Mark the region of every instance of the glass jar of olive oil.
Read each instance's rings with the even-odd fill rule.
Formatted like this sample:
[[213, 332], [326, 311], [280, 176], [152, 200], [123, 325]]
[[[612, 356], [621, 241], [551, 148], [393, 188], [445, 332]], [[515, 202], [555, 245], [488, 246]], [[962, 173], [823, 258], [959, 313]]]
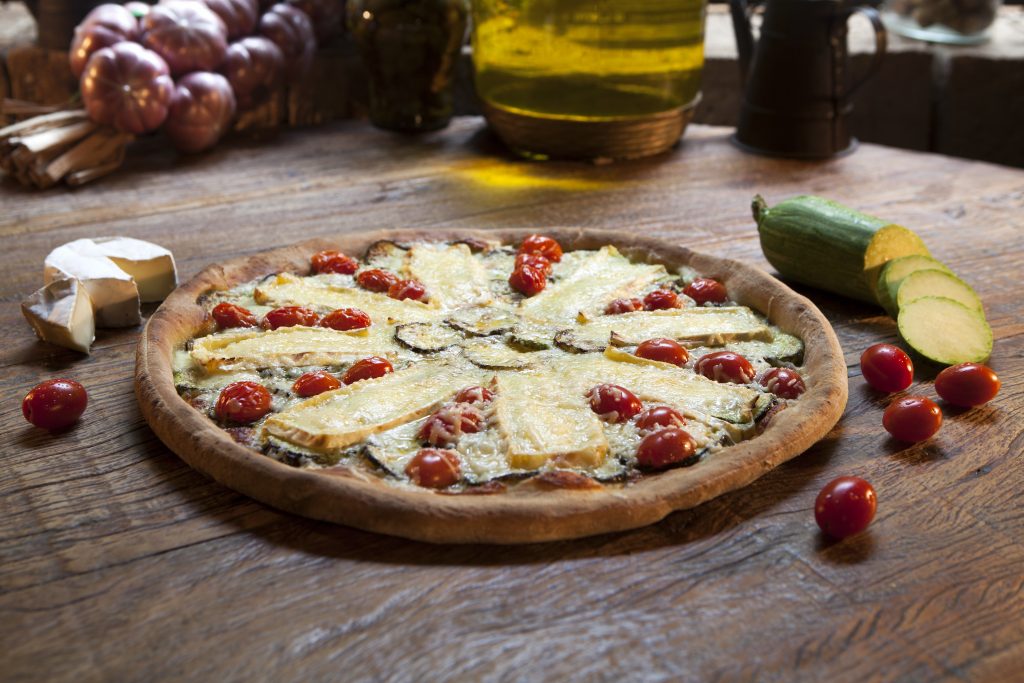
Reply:
[[476, 87], [489, 122], [510, 147], [526, 156], [594, 159], [639, 157], [664, 151], [678, 140], [698, 100], [703, 57], [704, 0], [473, 0], [473, 53]]

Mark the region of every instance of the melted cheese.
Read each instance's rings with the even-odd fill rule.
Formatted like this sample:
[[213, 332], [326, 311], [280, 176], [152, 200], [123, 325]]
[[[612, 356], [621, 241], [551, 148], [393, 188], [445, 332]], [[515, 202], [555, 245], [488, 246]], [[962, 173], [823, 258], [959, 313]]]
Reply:
[[668, 338], [683, 342], [696, 342], [712, 345], [718, 345], [727, 341], [749, 340], [756, 339], [770, 341], [772, 337], [771, 330], [747, 307], [722, 307], [718, 308], [693, 308], [656, 311], [640, 311], [616, 315], [603, 316], [572, 329], [572, 334], [582, 342], [599, 345], [608, 343], [613, 334], [621, 344], [638, 344], [645, 340], [658, 337]]
[[413, 300], [397, 300], [383, 294], [355, 288], [331, 285], [321, 280], [306, 279], [290, 274], [282, 273], [267, 281], [261, 283], [255, 288], [254, 297], [259, 304], [300, 305], [334, 309], [351, 307], [361, 309], [369, 314], [374, 323], [396, 323], [430, 321], [439, 317], [438, 311], [424, 303]]
[[439, 245], [429, 244], [417, 244], [407, 254], [407, 270], [410, 276], [424, 284], [430, 301], [443, 309], [448, 310], [463, 306], [486, 304], [492, 300], [489, 285], [489, 276], [480, 259], [476, 258], [466, 244]]

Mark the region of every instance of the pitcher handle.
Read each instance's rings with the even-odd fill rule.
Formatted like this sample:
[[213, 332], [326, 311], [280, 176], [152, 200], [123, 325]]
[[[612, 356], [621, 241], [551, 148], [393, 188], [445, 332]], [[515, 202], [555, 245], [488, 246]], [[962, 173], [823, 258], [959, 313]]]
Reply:
[[740, 66], [741, 84], [745, 84], [754, 52], [754, 41], [751, 23], [751, 16], [761, 0], [729, 0], [731, 16], [737, 45], [738, 61]]
[[871, 62], [866, 72], [859, 81], [850, 87], [846, 94], [850, 96], [875, 74], [880, 68], [887, 49], [887, 33], [878, 11], [872, 7], [864, 6], [859, 6], [850, 9], [847, 19], [854, 14], [861, 13], [871, 22], [875, 35], [875, 51]]

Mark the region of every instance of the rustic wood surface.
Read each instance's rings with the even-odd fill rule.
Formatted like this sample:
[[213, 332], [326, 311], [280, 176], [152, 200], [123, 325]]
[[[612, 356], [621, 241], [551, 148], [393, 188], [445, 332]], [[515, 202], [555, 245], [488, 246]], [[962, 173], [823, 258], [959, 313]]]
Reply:
[[[1024, 514], [1020, 503], [1024, 364], [1021, 268], [1024, 263], [1024, 171], [866, 145], [850, 157], [825, 163], [778, 161], [743, 155], [728, 145], [728, 129], [693, 126], [679, 149], [657, 159], [620, 165], [537, 164], [508, 159], [475, 119], [463, 119], [441, 134], [415, 139], [394, 137], [357, 123], [283, 134], [269, 142], [226, 144], [200, 158], [180, 159], [153, 139], [134, 149], [125, 170], [85, 189], [29, 193], [9, 184], [0, 185], [0, 360], [3, 409], [0, 413], [0, 680], [683, 680], [687, 681], [1018, 680], [1024, 659]], [[909, 448], [889, 440], [880, 425], [886, 399], [868, 389], [858, 373], [858, 353], [870, 343], [895, 340], [894, 323], [872, 308], [805, 289], [834, 323], [849, 364], [850, 402], [842, 423], [810, 451], [743, 489], [639, 531], [568, 542], [516, 547], [430, 546], [292, 517], [248, 500], [190, 470], [157, 440], [141, 418], [131, 389], [136, 330], [102, 331], [89, 359], [36, 341], [18, 311], [18, 301], [41, 284], [41, 260], [51, 248], [74, 238], [123, 233], [172, 247], [184, 279], [217, 260], [340, 231], [384, 227], [571, 225], [629, 228], [765, 267], [747, 205], [755, 191], [774, 202], [797, 193], [816, 192], [917, 229], [936, 254], [978, 289], [997, 337], [992, 364], [1003, 380], [1003, 392], [991, 405], [971, 411], [946, 410], [946, 423], [935, 439]], [[869, 532], [840, 543], [826, 542], [814, 526], [812, 506], [821, 485], [843, 473], [864, 476], [877, 487], [880, 512]], [[33, 383], [57, 375], [76, 377], [90, 389], [90, 408], [77, 428], [55, 437], [25, 424], [17, 405]], [[920, 372], [914, 391], [934, 395], [931, 382]]]

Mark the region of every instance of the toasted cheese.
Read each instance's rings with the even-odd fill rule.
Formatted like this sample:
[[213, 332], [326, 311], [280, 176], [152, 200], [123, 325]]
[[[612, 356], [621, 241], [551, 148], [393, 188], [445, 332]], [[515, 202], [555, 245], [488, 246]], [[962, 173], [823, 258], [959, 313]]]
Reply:
[[44, 264], [44, 281], [47, 285], [57, 280], [78, 279], [88, 292], [92, 305], [97, 327], [122, 327], [138, 325], [141, 321], [140, 302], [138, 287], [132, 277], [104, 255], [93, 241], [88, 239], [79, 239], [56, 248], [46, 258]]
[[88, 354], [95, 337], [95, 326], [92, 305], [84, 286], [76, 279], [55, 280], [34, 293], [21, 303], [22, 312], [41, 340]]
[[764, 322], [747, 307], [706, 308], [702, 307], [653, 311], [639, 311], [616, 315], [601, 316], [591, 321], [572, 328], [572, 336], [584, 344], [606, 345], [614, 334], [618, 344], [635, 345], [652, 338], [668, 338], [681, 342], [700, 343], [708, 345], [719, 345], [728, 341], [751, 340], [772, 340], [772, 332]]
[[406, 268], [409, 275], [424, 284], [431, 303], [445, 310], [466, 306], [487, 304], [493, 299], [489, 286], [489, 275], [481, 260], [475, 257], [466, 244], [417, 244], [411, 248], [406, 257]]
[[399, 300], [391, 298], [384, 294], [351, 287], [337, 286], [302, 278], [288, 273], [282, 273], [258, 285], [254, 292], [254, 299], [260, 304], [284, 305], [289, 304], [335, 309], [342, 308], [357, 308], [367, 312], [375, 324], [431, 321], [441, 316], [437, 310], [421, 302], [409, 299]]

